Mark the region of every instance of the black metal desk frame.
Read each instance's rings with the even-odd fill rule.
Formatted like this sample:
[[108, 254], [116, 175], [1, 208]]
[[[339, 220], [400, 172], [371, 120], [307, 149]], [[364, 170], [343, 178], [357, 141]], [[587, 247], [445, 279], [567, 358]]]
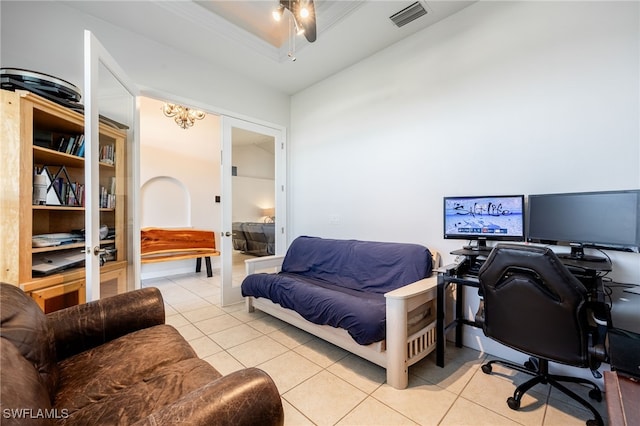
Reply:
[[[445, 367], [445, 361], [446, 333], [455, 326], [455, 346], [461, 348], [462, 344], [463, 329], [464, 325], [477, 326], [476, 322], [463, 317], [464, 297], [464, 287], [480, 288], [477, 276], [472, 276], [468, 274], [470, 266], [478, 261], [477, 257], [485, 257], [489, 255], [490, 251], [464, 250], [458, 250], [450, 253], [459, 256], [464, 256], [463, 260], [459, 263], [448, 265], [438, 269], [437, 287], [436, 344], [436, 366]], [[603, 266], [598, 264], [594, 265], [590, 262], [573, 262], [567, 266], [586, 286], [594, 291], [594, 301], [599, 305], [604, 306], [604, 295], [602, 281], [598, 274]], [[455, 315], [452, 321], [446, 324], [446, 298], [447, 290], [452, 283], [456, 285]], [[606, 321], [607, 327], [611, 327], [611, 318], [609, 312], [597, 311], [596, 315]], [[605, 268], [611, 268], [609, 263]]]
[[[440, 367], [446, 366], [444, 360], [446, 341], [446, 335], [448, 331], [455, 327], [455, 343], [456, 347], [462, 347], [462, 343], [463, 325], [477, 326], [475, 321], [469, 321], [462, 316], [464, 301], [464, 286], [479, 288], [479, 283], [476, 277], [467, 276], [465, 273], [470, 262], [475, 261], [472, 254], [468, 256], [461, 263], [448, 265], [438, 270], [437, 289], [436, 344], [436, 365]], [[446, 317], [446, 298], [447, 290], [451, 284], [456, 284], [455, 311], [455, 316], [453, 320], [445, 325]]]

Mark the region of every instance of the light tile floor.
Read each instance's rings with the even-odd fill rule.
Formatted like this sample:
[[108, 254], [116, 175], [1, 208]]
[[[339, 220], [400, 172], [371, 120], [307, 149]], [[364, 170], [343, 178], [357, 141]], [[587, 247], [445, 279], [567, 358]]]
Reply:
[[[448, 348], [445, 368], [436, 367], [434, 353], [410, 368], [409, 388], [398, 391], [385, 383], [385, 370], [379, 367], [262, 312], [246, 313], [244, 303], [225, 308], [220, 306], [220, 278], [217, 273], [210, 279], [204, 272], [142, 281], [143, 287], [155, 286], [161, 290], [166, 304], [167, 323], [175, 326], [194, 348], [200, 357], [206, 360], [224, 375], [251, 365], [263, 369], [273, 378], [282, 396], [286, 425], [532, 425], [550, 426], [583, 425], [591, 415], [578, 404], [548, 386], [538, 385], [523, 398], [521, 409], [517, 411], [508, 408], [506, 400], [513, 392], [515, 385], [529, 377], [497, 366], [492, 375], [485, 375], [479, 367], [488, 357], [484, 354], [468, 348]], [[595, 405], [602, 416], [607, 415], [604, 401]], [[581, 394], [586, 395], [585, 388], [579, 387]]]

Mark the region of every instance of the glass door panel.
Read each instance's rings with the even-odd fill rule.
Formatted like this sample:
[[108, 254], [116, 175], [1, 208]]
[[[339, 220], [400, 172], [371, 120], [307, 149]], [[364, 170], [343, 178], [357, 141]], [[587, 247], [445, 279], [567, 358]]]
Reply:
[[284, 185], [278, 168], [283, 162], [284, 149], [281, 130], [223, 116], [222, 135], [222, 222], [221, 252], [222, 256], [222, 306], [241, 302], [240, 285], [245, 276], [244, 260], [251, 258], [276, 254], [285, 245], [285, 208]]
[[136, 89], [110, 55], [89, 31], [85, 31], [85, 191], [85, 232], [87, 301], [100, 299], [101, 295], [101, 279], [109, 284], [108, 293], [124, 292], [130, 287], [127, 282], [138, 282], [139, 270], [131, 259], [137, 259], [135, 251], [135, 226], [133, 212], [138, 211], [133, 204], [135, 187], [135, 170], [137, 135]]

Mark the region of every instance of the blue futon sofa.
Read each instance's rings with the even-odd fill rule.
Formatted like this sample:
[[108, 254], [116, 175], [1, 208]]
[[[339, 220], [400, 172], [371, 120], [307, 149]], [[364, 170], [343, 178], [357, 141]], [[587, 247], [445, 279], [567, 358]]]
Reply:
[[[386, 353], [389, 343], [389, 316], [404, 318], [402, 327], [394, 326], [394, 333], [399, 334], [398, 357], [402, 357], [404, 376], [409, 362], [403, 354], [411, 351], [407, 344], [413, 344], [416, 361], [434, 349], [430, 339], [435, 339], [434, 319], [435, 277], [431, 277], [434, 260], [431, 252], [426, 247], [416, 244], [327, 239], [303, 236], [294, 239], [285, 256], [274, 256], [247, 260], [247, 276], [242, 284], [242, 295], [248, 298], [249, 311], [255, 307], [291, 323], [376, 363], [390, 370]], [[331, 328], [345, 330], [350, 338], [335, 340]], [[278, 268], [276, 273], [253, 273], [262, 266]], [[415, 335], [423, 342], [407, 341]], [[373, 355], [368, 352], [370, 345], [374, 348]], [[406, 387], [406, 383], [395, 383], [400, 387]], [[399, 307], [394, 311], [393, 304]]]

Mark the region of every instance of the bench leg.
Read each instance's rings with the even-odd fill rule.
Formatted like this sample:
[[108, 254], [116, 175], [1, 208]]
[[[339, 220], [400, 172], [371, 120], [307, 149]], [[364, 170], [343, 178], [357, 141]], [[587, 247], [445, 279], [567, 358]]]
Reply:
[[211, 260], [209, 256], [205, 257], [205, 258], [207, 273], [207, 277], [212, 277], [212, 271]]
[[[209, 256], [205, 256], [205, 260], [207, 272], [207, 277], [212, 277], [212, 271], [211, 260]], [[202, 258], [197, 258], [196, 261], [196, 271], [198, 274], [201, 270], [202, 262]]]

